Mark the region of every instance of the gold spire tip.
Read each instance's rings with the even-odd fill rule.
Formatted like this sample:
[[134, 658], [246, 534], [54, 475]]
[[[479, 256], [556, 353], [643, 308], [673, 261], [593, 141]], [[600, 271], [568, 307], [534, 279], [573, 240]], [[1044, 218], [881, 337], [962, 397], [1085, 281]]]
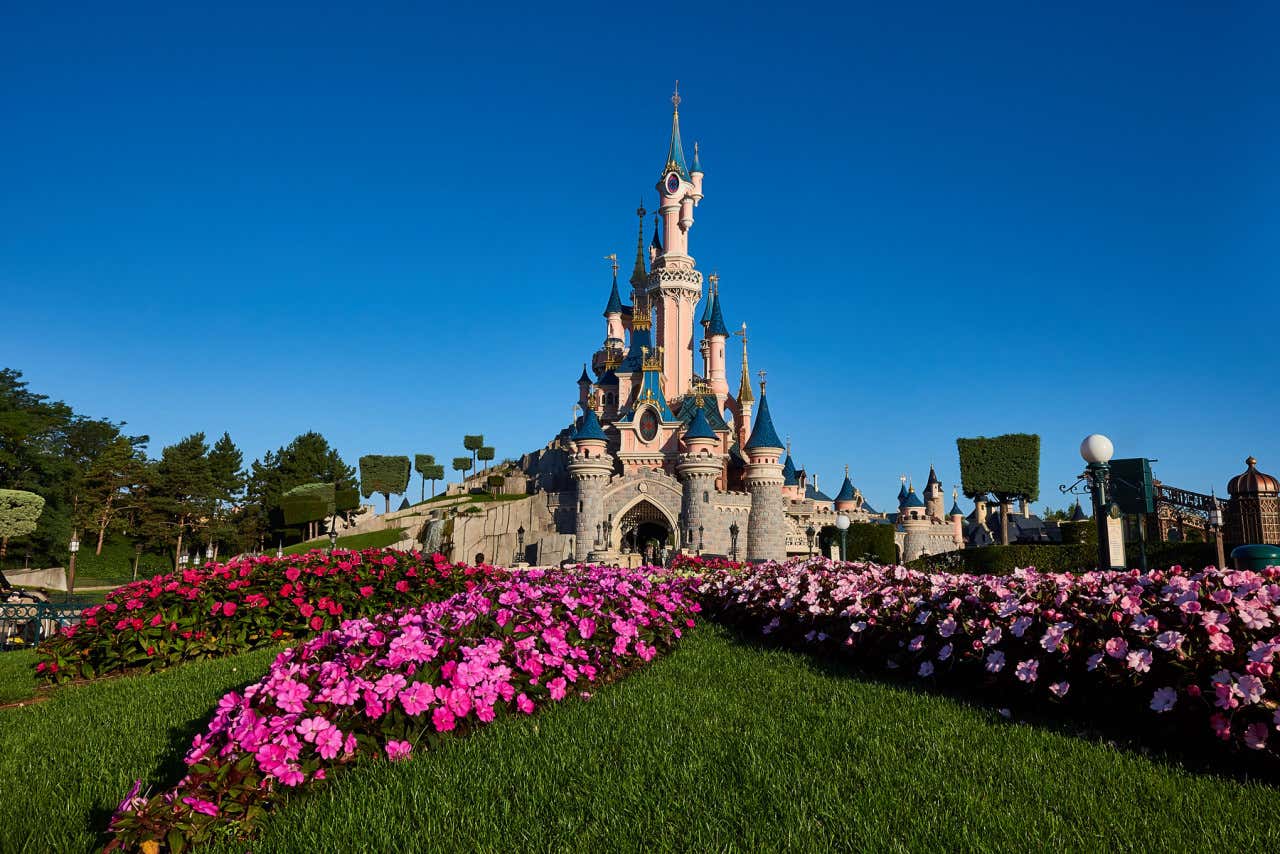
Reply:
[[674, 92], [671, 100], [675, 111], [678, 112], [678, 108], [681, 101], [678, 90], [678, 78], [675, 82]]

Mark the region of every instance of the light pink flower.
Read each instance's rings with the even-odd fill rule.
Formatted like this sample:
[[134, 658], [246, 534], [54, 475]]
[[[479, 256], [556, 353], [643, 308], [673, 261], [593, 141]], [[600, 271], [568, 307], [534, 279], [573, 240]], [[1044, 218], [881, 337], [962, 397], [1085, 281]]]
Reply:
[[1176, 704], [1177, 698], [1177, 692], [1171, 687], [1162, 687], [1154, 692], [1150, 705], [1151, 709], [1159, 713], [1169, 711]]
[[1035, 659], [1027, 659], [1018, 664], [1015, 671], [1017, 678], [1021, 681], [1029, 683], [1035, 681], [1038, 677], [1038, 668], [1039, 662]]

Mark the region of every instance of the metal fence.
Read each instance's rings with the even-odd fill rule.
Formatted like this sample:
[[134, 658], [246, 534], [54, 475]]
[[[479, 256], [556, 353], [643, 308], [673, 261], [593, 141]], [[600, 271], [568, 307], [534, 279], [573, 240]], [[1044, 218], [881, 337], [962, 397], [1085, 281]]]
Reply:
[[0, 603], [0, 651], [6, 651], [30, 648], [56, 632], [59, 627], [80, 623], [83, 606], [39, 602], [41, 603]]

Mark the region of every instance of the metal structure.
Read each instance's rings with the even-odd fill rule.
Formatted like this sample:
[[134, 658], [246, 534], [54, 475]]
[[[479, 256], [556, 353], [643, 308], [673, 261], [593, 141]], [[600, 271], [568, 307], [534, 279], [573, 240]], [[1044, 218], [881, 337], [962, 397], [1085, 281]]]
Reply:
[[31, 603], [0, 603], [0, 649], [5, 651], [30, 648], [56, 633], [59, 628], [80, 623], [83, 608], [42, 602]]
[[1225, 502], [1211, 494], [1207, 495], [1165, 485], [1156, 480], [1153, 484], [1155, 491], [1154, 511], [1148, 519], [1158, 527], [1159, 541], [1173, 540], [1188, 541], [1188, 531], [1199, 531], [1202, 541], [1209, 542], [1208, 534], [1212, 526], [1212, 514], [1214, 510], [1223, 511]]

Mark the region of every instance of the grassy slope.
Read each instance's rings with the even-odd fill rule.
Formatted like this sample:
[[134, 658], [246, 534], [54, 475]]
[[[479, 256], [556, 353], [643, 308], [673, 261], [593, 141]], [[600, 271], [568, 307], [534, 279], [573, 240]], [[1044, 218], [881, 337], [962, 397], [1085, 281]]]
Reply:
[[0, 653], [0, 705], [27, 700], [34, 696], [37, 686], [34, 669], [39, 657], [34, 648]]
[[[575, 700], [529, 719], [508, 719], [436, 753], [397, 764], [373, 763], [339, 774], [332, 783], [291, 802], [273, 816], [253, 850], [281, 852], [413, 850], [814, 849], [1206, 849], [1233, 838], [1258, 851], [1280, 846], [1280, 790], [1204, 775], [1057, 731], [1007, 723], [989, 711], [828, 670], [798, 654], [742, 647], [714, 626], [704, 626], [676, 653], [584, 702]], [[35, 708], [0, 711], [0, 850], [88, 850], [111, 810], [135, 777], [172, 782], [181, 773], [176, 761], [221, 692], [264, 670], [271, 650], [161, 673], [64, 690]]]
[[[380, 548], [389, 546], [400, 541], [404, 536], [402, 528], [392, 528], [378, 531], [339, 537], [337, 541], [337, 547], [355, 550], [369, 548]], [[303, 554], [315, 549], [327, 550], [329, 546], [327, 537], [300, 543], [288, 547], [283, 550], [285, 554]]]

